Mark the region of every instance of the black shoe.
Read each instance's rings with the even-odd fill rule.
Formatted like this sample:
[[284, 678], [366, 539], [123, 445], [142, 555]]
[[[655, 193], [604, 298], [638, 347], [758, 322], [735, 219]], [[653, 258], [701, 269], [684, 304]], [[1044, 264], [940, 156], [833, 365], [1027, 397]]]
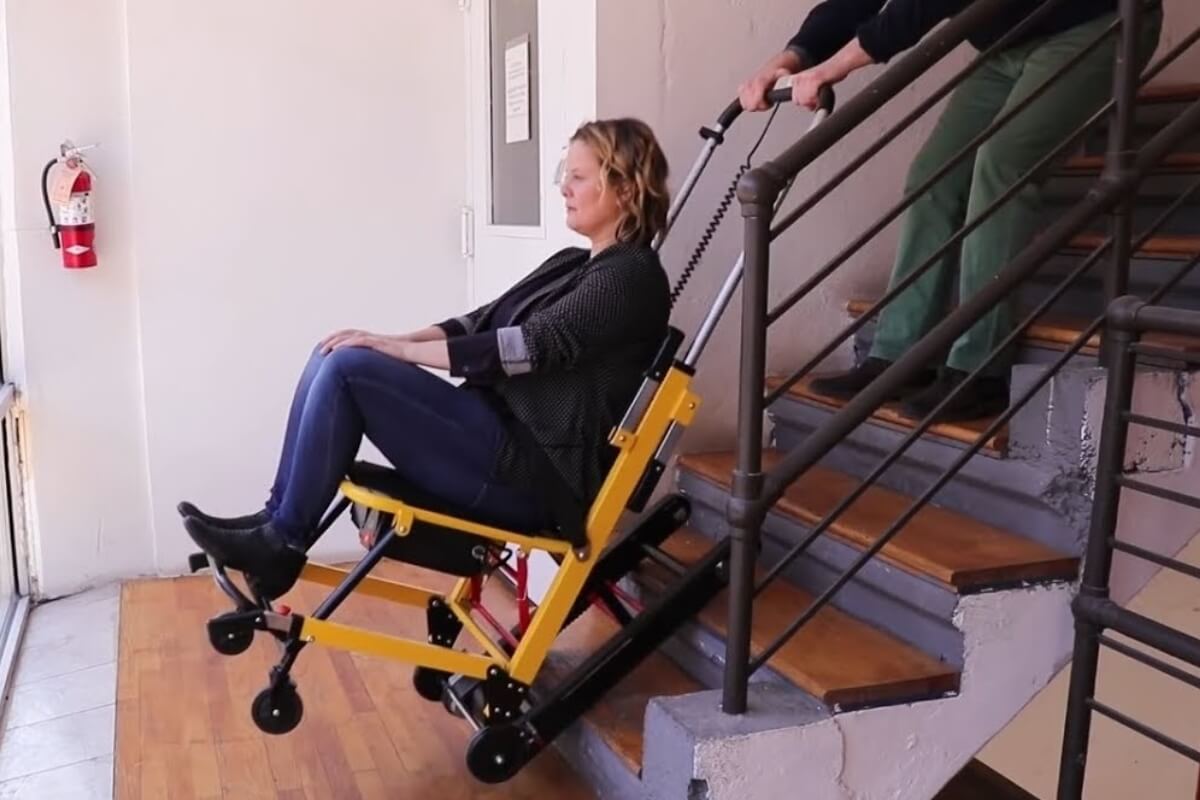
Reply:
[[[817, 394], [844, 401], [850, 400], [865, 388], [891, 366], [892, 362], [877, 357], [869, 357], [850, 371], [814, 379], [809, 385], [810, 390]], [[925, 387], [934, 379], [936, 373], [931, 369], [922, 372], [885, 400], [892, 401]]]
[[185, 501], [178, 504], [177, 509], [182, 518], [192, 517], [200, 520], [211, 526], [232, 529], [247, 529], [254, 528], [267, 524], [271, 519], [271, 514], [265, 509], [252, 514], [235, 517], [218, 517], [207, 514], [201, 511], [192, 503]]
[[196, 517], [187, 517], [184, 521], [185, 528], [195, 543], [222, 565], [242, 571], [264, 598], [272, 600], [286, 593], [297, 581], [306, 561], [305, 553], [291, 546], [271, 523], [247, 529], [230, 529], [212, 525]]
[[[1009, 401], [1009, 386], [1003, 378], [985, 376], [976, 379], [963, 388], [938, 414], [934, 421], [938, 423], [971, 421], [996, 416], [1007, 408]], [[968, 378], [968, 372], [946, 367], [941, 371], [937, 380], [929, 387], [906, 398], [901, 405], [901, 412], [914, 420], [922, 420]]]

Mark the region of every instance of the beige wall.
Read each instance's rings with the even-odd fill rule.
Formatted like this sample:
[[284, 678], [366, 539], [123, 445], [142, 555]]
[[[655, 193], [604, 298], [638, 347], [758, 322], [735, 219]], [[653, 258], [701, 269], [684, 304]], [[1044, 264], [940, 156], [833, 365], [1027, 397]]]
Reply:
[[[1095, 718], [1085, 793], [1086, 800], [1188, 800], [1195, 796], [1198, 772], [1195, 764], [1104, 718]], [[1069, 674], [1065, 669], [980, 755], [984, 761], [1040, 798], [1051, 798], [1055, 794]], [[1174, 737], [1191, 747], [1200, 749], [1200, 692], [1119, 654], [1104, 651], [1100, 660], [1097, 697], [1103, 702]], [[1195, 579], [1163, 571], [1128, 605], [1132, 610], [1200, 638], [1200, 593]], [[1179, 556], [1186, 563], [1200, 566], [1200, 539], [1195, 540]]]
[[[598, 115], [639, 115], [655, 128], [668, 152], [677, 186], [700, 148], [697, 128], [712, 121], [733, 97], [737, 84], [790, 37], [815, 0], [762, 0], [753, 4], [720, 0], [606, 0], [598, 5]], [[773, 298], [795, 288], [898, 199], [909, 161], [936, 118], [930, 113], [789, 232], [774, 251]], [[894, 224], [771, 331], [769, 367], [779, 370], [799, 366], [845, 324], [844, 302], [853, 296], [880, 292], [886, 283], [897, 231]], [[726, 443], [734, 427], [738, 313], [736, 309], [726, 317], [700, 371], [699, 388], [706, 406], [685, 448], [694, 450]], [[664, 252], [668, 272], [677, 276], [737, 167], [761, 129], [765, 118], [760, 115], [740, 120], [710, 168]], [[792, 198], [802, 198], [937, 86], [971, 52], [965, 47], [905, 92], [802, 175]], [[740, 212], [735, 202], [675, 318], [688, 331], [701, 317], [741, 247]], [[810, 117], [787, 107], [781, 111], [759, 155], [772, 156], [803, 133]], [[1200, 11], [1191, 0], [1167, 0], [1168, 26], [1163, 48], [1181, 39], [1200, 19]], [[1194, 81], [1200, 61], [1200, 50], [1159, 80]], [[839, 88], [840, 97], [850, 97], [878, 74], [880, 67], [860, 71]]]
[[[607, 0], [599, 4], [598, 115], [640, 115], [654, 126], [669, 153], [676, 180], [682, 178], [700, 146], [695, 129], [711, 122], [732, 98], [737, 83], [789, 37], [813, 1], [765, 0], [751, 4], [704, 0]], [[932, 122], [926, 118], [789, 234], [775, 252], [774, 296], [799, 283], [898, 197], [908, 161]], [[843, 304], [851, 296], [880, 289], [886, 281], [896, 232], [892, 227], [773, 333], [771, 366], [796, 366], [845, 323]], [[1195, 769], [1174, 756], [1101, 722], [1088, 798], [1188, 798], [1195, 787]], [[1065, 693], [1064, 674], [1004, 731], [984, 754], [987, 761], [1043, 798], [1053, 796]], [[1195, 747], [1200, 747], [1194, 723], [1200, 712], [1200, 694], [1159, 677], [1142, 684], [1138, 668], [1107, 658], [1101, 688], [1120, 707], [1149, 706], [1147, 720], [1161, 722]], [[706, 406], [685, 449], [728, 446], [734, 425], [738, 311], [727, 316], [701, 369], [699, 385]], [[758, 117], [740, 122], [719, 154], [664, 254], [668, 270], [675, 276], [763, 121]], [[923, 81], [910, 88], [803, 177], [798, 194], [814, 186], [898, 118], [966, 56], [965, 48]], [[700, 317], [740, 247], [739, 212], [735, 204], [675, 320], [690, 329]], [[1200, 605], [1195, 584], [1164, 574], [1141, 593], [1135, 606], [1200, 635]], [[1166, 24], [1160, 51], [1164, 52], [1200, 25], [1200, 6], [1192, 0], [1165, 0]], [[1195, 520], [1176, 518], [1163, 504], [1143, 503], [1122, 514], [1122, 531], [1178, 523], [1179, 532], [1195, 531]], [[808, 117], [791, 109], [781, 111], [762, 153], [772, 154], [802, 133]], [[1159, 83], [1195, 82], [1200, 74], [1200, 49], [1196, 48], [1157, 79]], [[1118, 577], [1123, 597], [1150, 578], [1142, 566], [1118, 558]], [[873, 68], [849, 80], [840, 90], [841, 97], [851, 96], [877, 72]], [[1194, 563], [1200, 560], [1200, 543], [1184, 555]], [[1197, 474], [1195, 467], [1165, 481]]]
[[[737, 84], [789, 38], [813, 1], [768, 0], [751, 4], [703, 0], [612, 0], [599, 4], [598, 115], [632, 115], [646, 119], [657, 131], [669, 155], [676, 184], [683, 178], [702, 145], [696, 133], [700, 125], [711, 124], [734, 96]], [[932, 122], [925, 119], [897, 143], [887, 157], [878, 159], [786, 235], [776, 250], [772, 297], [780, 297], [825, 263], [869, 217], [878, 215], [899, 196], [906, 160]], [[889, 230], [771, 332], [771, 368], [796, 367], [844, 324], [843, 302], [852, 295], [881, 288], [895, 234]], [[665, 263], [671, 275], [678, 275], [738, 166], [761, 131], [765, 115], [741, 118], [717, 155], [665, 249]], [[726, 442], [735, 422], [738, 308], [728, 313], [700, 369], [699, 388], [706, 406], [686, 448], [695, 449]], [[694, 329], [741, 248], [740, 210], [735, 202], [674, 319], [687, 330]], [[886, 122], [930, 90], [933, 81], [924, 81], [902, 93], [879, 119], [869, 122], [809, 170], [792, 195], [799, 199], [885, 129]], [[758, 156], [772, 156], [801, 135], [812, 118], [789, 106], [781, 110]], [[871, 78], [872, 69], [850, 79], [839, 92], [849, 97]]]

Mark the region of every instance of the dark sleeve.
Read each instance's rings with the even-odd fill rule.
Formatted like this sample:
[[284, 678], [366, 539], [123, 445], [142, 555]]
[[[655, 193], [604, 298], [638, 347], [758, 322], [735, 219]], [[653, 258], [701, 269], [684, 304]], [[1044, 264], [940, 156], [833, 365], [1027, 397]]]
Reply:
[[578, 252], [579, 248], [566, 248], [556, 253], [519, 281], [503, 295], [495, 300], [463, 315], [439, 322], [434, 325], [445, 332], [448, 340], [476, 334], [480, 320], [490, 308], [506, 295], [531, 280], [535, 279], [553, 267], [562, 259]]
[[447, 344], [451, 375], [468, 379], [477, 383], [493, 383], [506, 375], [500, 354], [499, 333], [498, 329], [476, 333], [448, 337]]
[[480, 318], [488, 308], [489, 304], [463, 315], [439, 322], [434, 325], [445, 332], [447, 339], [452, 339], [470, 334], [474, 331]]
[[452, 340], [449, 345], [451, 374], [468, 378], [477, 383], [492, 383], [523, 374], [542, 374], [573, 369], [595, 354], [630, 343], [664, 335], [669, 314], [669, 288], [664, 274], [653, 256], [621, 255], [585, 276], [573, 290], [553, 303], [532, 313], [519, 325]]
[[859, 42], [876, 63], [884, 63], [896, 55], [916, 45], [927, 33], [944, 20], [954, 15], [970, 4], [971, 0], [892, 0], [879, 14], [861, 24], [857, 31]]
[[877, 15], [886, 0], [826, 0], [813, 8], [797, 33], [788, 43], [788, 47], [800, 56], [802, 63], [810, 66], [824, 62], [854, 38], [860, 26]]

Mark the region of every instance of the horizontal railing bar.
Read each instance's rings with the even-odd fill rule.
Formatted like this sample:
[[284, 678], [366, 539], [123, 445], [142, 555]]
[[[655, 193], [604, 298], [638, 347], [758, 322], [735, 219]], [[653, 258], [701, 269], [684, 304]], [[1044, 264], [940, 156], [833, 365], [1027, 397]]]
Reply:
[[1167, 735], [1160, 732], [1102, 703], [1094, 698], [1090, 698], [1087, 703], [1093, 710], [1177, 753], [1196, 762], [1200, 762], [1200, 752]]
[[1109, 539], [1110, 548], [1150, 562], [1193, 578], [1200, 579], [1200, 568], [1185, 563], [1159, 554], [1113, 537]]

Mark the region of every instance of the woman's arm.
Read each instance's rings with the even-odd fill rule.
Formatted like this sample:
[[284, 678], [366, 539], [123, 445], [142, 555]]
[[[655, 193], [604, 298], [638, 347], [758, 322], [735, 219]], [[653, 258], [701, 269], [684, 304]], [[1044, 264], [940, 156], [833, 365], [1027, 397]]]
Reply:
[[[431, 329], [427, 328], [413, 334], [395, 335], [382, 335], [359, 331], [346, 336], [329, 345], [327, 352], [350, 347], [370, 348], [397, 359], [437, 369], [450, 369], [450, 360], [446, 337], [440, 329], [435, 328]], [[429, 337], [422, 339], [411, 338], [414, 334]]]
[[570, 370], [608, 350], [665, 333], [670, 308], [669, 285], [655, 257], [629, 254], [620, 261], [595, 270], [580, 281], [573, 290], [553, 303], [530, 314], [521, 324], [449, 340], [448, 347], [451, 374], [467, 378], [476, 383], [496, 383], [516, 376]]
[[406, 334], [402, 334], [397, 337], [397, 341], [405, 341], [417, 343], [421, 343], [443, 341], [447, 339], [447, 332], [442, 328], [434, 325]]
[[417, 343], [444, 341], [447, 337], [446, 331], [437, 326], [430, 326], [408, 333], [391, 335], [377, 334], [357, 329], [344, 329], [331, 334], [320, 342], [319, 347], [323, 353], [328, 353], [343, 346], [372, 346], [361, 343], [368, 340], [381, 342], [388, 341], [395, 343], [408, 342], [419, 342]]

